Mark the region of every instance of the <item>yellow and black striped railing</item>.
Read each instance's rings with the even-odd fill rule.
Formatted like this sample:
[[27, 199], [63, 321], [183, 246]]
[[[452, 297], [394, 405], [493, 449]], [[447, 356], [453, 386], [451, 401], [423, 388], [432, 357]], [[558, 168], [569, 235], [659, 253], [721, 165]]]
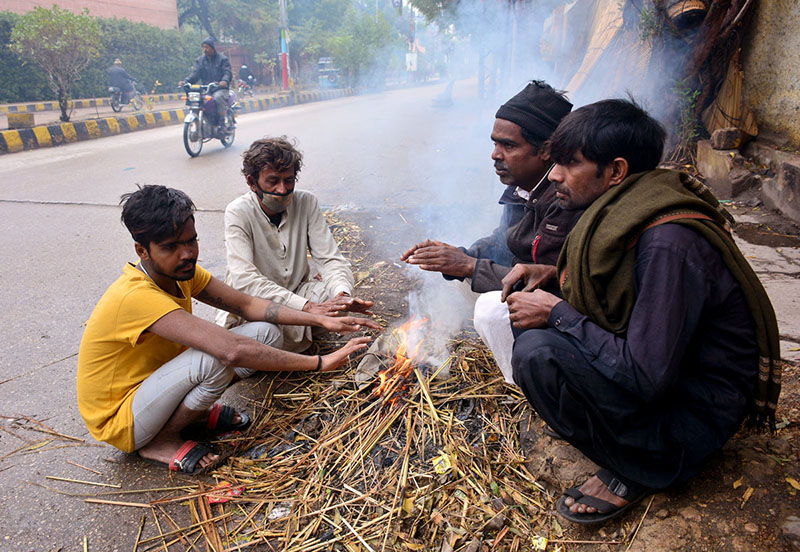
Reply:
[[[14, 130], [0, 131], [0, 154], [49, 147], [152, 128], [182, 123], [186, 114], [185, 108], [116, 116]], [[353, 88], [322, 91], [294, 92], [265, 98], [239, 99], [240, 112], [256, 112], [283, 106], [305, 103], [353, 95]]]

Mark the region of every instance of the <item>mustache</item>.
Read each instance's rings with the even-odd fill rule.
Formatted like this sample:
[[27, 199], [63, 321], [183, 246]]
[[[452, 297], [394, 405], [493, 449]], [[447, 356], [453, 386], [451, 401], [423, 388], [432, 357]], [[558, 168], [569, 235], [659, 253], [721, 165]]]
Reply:
[[181, 270], [195, 267], [196, 265], [197, 260], [195, 259], [193, 260], [187, 261], [179, 265], [176, 270], [180, 271]]
[[494, 163], [494, 167], [495, 169], [504, 170], [508, 170], [508, 166], [503, 163], [497, 162]]
[[280, 197], [286, 197], [292, 194], [293, 194], [293, 190], [282, 194], [281, 193], [271, 192], [264, 192], [265, 195], [268, 195]]

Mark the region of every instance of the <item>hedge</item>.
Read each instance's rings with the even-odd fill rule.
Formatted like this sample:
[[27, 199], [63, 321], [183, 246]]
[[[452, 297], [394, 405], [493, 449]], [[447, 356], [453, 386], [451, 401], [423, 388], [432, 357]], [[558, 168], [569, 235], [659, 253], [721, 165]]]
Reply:
[[[161, 84], [155, 91], [162, 93], [175, 92], [178, 81], [188, 75], [196, 58], [202, 54], [200, 43], [204, 37], [196, 30], [163, 29], [143, 23], [137, 23], [122, 19], [98, 18], [102, 34], [101, 55], [87, 67], [82, 76], [73, 86], [73, 96], [77, 98], [107, 96], [107, 84], [106, 71], [117, 57], [121, 60], [126, 71], [138, 80], [140, 89], [150, 93], [157, 79]], [[19, 16], [10, 12], [0, 12], [0, 74], [4, 84], [0, 89], [0, 102], [5, 103], [51, 100], [57, 99], [47, 85], [42, 70], [35, 64], [23, 61], [8, 48], [11, 32]]]

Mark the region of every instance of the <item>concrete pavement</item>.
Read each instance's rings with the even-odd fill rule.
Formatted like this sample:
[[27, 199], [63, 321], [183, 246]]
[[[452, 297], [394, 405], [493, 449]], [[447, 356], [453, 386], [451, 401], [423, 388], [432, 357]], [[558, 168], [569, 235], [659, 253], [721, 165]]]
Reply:
[[[364, 234], [389, 234], [390, 247], [376, 254], [393, 263], [419, 233], [456, 244], [466, 244], [491, 229], [498, 217], [497, 197], [503, 189], [492, 171], [490, 130], [497, 104], [480, 104], [460, 82], [455, 88], [453, 109], [431, 109], [431, 99], [441, 88], [435, 87], [345, 98], [256, 113], [241, 120], [235, 144], [228, 150], [216, 144], [192, 160], [184, 153], [178, 128], [168, 127], [75, 144], [67, 148], [49, 148], [0, 157], [0, 314], [4, 336], [0, 343], [0, 520], [0, 548], [3, 552], [82, 551], [85, 538], [89, 552], [132, 550], [142, 515], [147, 514], [143, 538], [158, 535], [149, 507], [86, 503], [86, 495], [123, 491], [130, 493], [95, 497], [143, 505], [167, 495], [162, 489], [191, 481], [95, 442], [87, 432], [76, 407], [75, 377], [78, 347], [85, 322], [105, 288], [119, 275], [123, 263], [136, 259], [130, 238], [119, 220], [118, 196], [140, 184], [165, 184], [185, 190], [198, 205], [197, 224], [200, 235], [200, 263], [218, 277], [224, 274], [223, 210], [228, 201], [247, 190], [240, 175], [241, 153], [256, 137], [285, 134], [296, 139], [306, 161], [297, 186], [314, 192], [324, 207], [370, 214], [373, 221], [361, 229]], [[744, 252], [764, 282], [778, 315], [785, 357], [800, 359], [800, 250], [796, 247], [770, 247], [739, 241]], [[47, 476], [119, 485], [119, 489], [51, 479]], [[172, 512], [185, 525], [186, 507], [176, 503]], [[760, 214], [750, 213], [740, 221], [763, 222]], [[198, 315], [211, 319], [210, 309], [197, 308]]]

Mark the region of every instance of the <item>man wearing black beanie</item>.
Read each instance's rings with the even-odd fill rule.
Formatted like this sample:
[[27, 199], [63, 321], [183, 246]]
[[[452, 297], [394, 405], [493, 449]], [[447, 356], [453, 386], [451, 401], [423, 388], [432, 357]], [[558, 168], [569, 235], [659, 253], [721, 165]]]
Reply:
[[428, 271], [440, 272], [447, 279], [466, 280], [476, 300], [474, 319], [476, 329], [491, 350], [507, 382], [514, 384], [510, 362], [513, 340], [507, 307], [501, 300], [511, 290], [510, 283], [504, 291], [504, 281], [516, 282], [523, 278], [527, 290], [543, 287], [556, 292], [555, 265], [564, 240], [583, 212], [562, 210], [555, 201], [555, 189], [546, 177], [552, 165], [544, 145], [563, 117], [571, 111], [572, 105], [563, 94], [542, 81], [533, 81], [498, 109], [491, 136], [494, 146], [492, 157], [497, 175], [506, 188], [499, 201], [504, 207], [500, 223], [490, 236], [479, 239], [467, 249], [432, 240], [419, 243], [404, 253], [401, 259]]

